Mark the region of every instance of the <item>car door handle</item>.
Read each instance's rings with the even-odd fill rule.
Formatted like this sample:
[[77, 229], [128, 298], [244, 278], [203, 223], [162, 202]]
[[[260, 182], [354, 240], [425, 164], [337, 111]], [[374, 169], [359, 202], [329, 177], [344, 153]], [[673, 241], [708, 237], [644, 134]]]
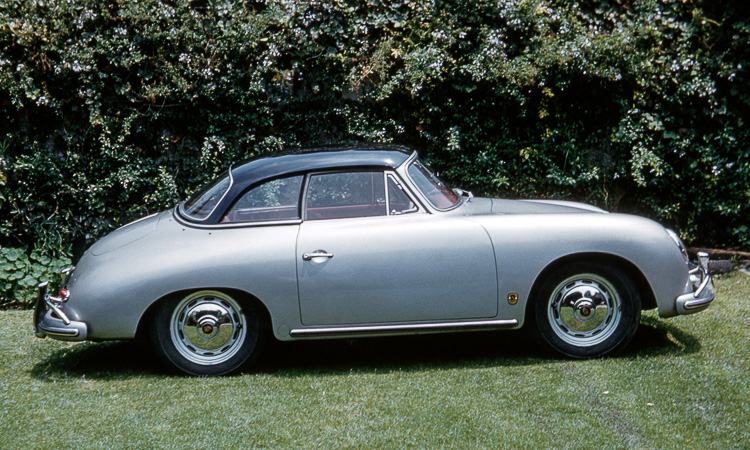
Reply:
[[309, 253], [304, 253], [302, 256], [303, 260], [308, 261], [312, 260], [314, 258], [325, 257], [331, 259], [334, 255], [331, 253], [329, 253], [324, 250], [316, 250], [316, 251]]

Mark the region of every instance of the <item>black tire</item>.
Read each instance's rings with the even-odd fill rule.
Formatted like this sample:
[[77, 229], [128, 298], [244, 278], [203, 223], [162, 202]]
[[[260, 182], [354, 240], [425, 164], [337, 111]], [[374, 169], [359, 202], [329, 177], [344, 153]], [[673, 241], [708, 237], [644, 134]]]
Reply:
[[623, 271], [612, 265], [589, 262], [582, 262], [568, 265], [555, 271], [543, 282], [534, 306], [534, 327], [538, 338], [556, 352], [572, 358], [594, 358], [614, 353], [625, 347], [634, 336], [639, 325], [641, 313], [641, 300], [634, 283]]
[[230, 373], [254, 362], [262, 350], [266, 338], [265, 323], [256, 305], [246, 301], [240, 301], [223, 292], [211, 290], [195, 291], [183, 297], [175, 297], [164, 301], [158, 305], [150, 325], [150, 338], [157, 355], [164, 361], [180, 371], [191, 375], [206, 376], [217, 376]]

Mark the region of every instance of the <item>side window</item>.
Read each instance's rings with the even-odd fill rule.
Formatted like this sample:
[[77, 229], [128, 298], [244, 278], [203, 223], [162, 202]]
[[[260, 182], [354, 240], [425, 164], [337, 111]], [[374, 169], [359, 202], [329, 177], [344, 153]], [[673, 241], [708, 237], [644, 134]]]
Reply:
[[392, 175], [388, 175], [387, 180], [389, 207], [389, 215], [399, 215], [417, 212], [418, 210], [416, 205], [404, 191], [402, 187]]
[[299, 219], [299, 211], [298, 206], [303, 175], [273, 180], [257, 186], [249, 190], [238, 199], [223, 219], [222, 223], [234, 223]]
[[307, 219], [313, 220], [387, 215], [384, 176], [383, 172], [350, 172], [348, 173], [330, 173], [311, 175], [307, 191], [306, 204]]

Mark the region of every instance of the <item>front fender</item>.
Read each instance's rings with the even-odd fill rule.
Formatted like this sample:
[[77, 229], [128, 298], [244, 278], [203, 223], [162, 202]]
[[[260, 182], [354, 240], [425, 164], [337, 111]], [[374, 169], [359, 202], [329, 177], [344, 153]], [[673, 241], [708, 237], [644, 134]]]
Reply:
[[[496, 253], [500, 291], [500, 317], [516, 319], [523, 323], [527, 303], [531, 300], [532, 288], [550, 266], [556, 262], [581, 255], [601, 255], [627, 262], [639, 270], [645, 280], [645, 286], [655, 298], [660, 315], [667, 317], [677, 314], [674, 299], [686, 291], [689, 269], [680, 251], [662, 226], [648, 219], [635, 216], [616, 214], [585, 213], [581, 214], [551, 214], [478, 216], [471, 219], [485, 227], [492, 241]], [[509, 294], [518, 294], [518, 302], [512, 306], [507, 300]]]

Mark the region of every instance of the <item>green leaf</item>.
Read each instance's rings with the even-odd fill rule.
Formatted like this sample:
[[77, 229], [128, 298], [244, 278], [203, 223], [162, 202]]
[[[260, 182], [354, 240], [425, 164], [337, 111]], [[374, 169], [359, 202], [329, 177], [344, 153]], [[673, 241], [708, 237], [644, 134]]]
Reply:
[[8, 279], [11, 280], [18, 280], [24, 277], [25, 276], [24, 272], [20, 271], [16, 271], [9, 274]]
[[22, 279], [18, 282], [19, 285], [27, 287], [31, 287], [39, 284], [38, 279], [30, 275], [28, 275]]

